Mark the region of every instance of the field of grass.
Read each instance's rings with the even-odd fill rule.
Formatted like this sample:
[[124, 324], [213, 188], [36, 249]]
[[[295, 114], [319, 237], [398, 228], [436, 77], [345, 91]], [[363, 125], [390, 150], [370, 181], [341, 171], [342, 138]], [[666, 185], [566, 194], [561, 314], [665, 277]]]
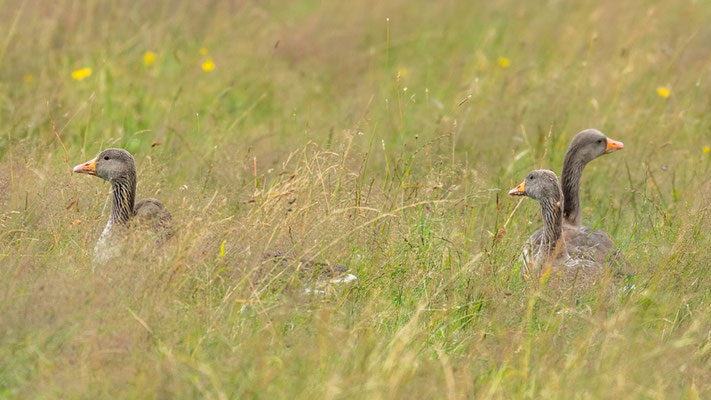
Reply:
[[[711, 398], [711, 4], [708, 0], [604, 1], [194, 1], [0, 0], [0, 398], [200, 398], [309, 399]], [[565, 150], [576, 132], [592, 126], [625, 143], [625, 149], [592, 162], [585, 171], [581, 192], [584, 224], [606, 230], [625, 254], [636, 288], [628, 293], [598, 285], [573, 294], [519, 279], [519, 251], [528, 236], [542, 225], [538, 203], [505, 194], [536, 167], [560, 171]], [[176, 234], [159, 249], [137, 234], [129, 239], [123, 256], [104, 265], [93, 263], [93, 247], [109, 216], [108, 183], [69, 171], [107, 147], [124, 147], [134, 154], [138, 168], [138, 198], [157, 197], [172, 211]], [[296, 268], [277, 268], [263, 257], [274, 252], [350, 267], [360, 279], [355, 284], [327, 287], [325, 296], [304, 294], [311, 278]]]

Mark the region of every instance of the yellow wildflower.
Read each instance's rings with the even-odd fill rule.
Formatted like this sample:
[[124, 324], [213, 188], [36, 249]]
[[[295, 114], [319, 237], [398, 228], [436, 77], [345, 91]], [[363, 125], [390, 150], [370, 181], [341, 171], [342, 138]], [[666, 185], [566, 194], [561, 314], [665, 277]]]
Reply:
[[407, 77], [409, 72], [407, 68], [403, 67], [399, 67], [397, 71], [397, 75], [401, 78], [405, 78]]
[[702, 149], [703, 153], [706, 153], [707, 154], [711, 152], [711, 148], [710, 150], [709, 146], [703, 146]]
[[24, 77], [24, 82], [29, 85], [34, 83], [34, 81], [35, 79], [33, 74], [25, 74]]
[[498, 63], [501, 68], [505, 68], [504, 69], [509, 67], [511, 63], [511, 61], [509, 58], [505, 57], [499, 57], [498, 59]]
[[202, 63], [202, 69], [205, 71], [211, 71], [215, 69], [215, 65], [213, 61], [210, 59], [209, 59]]
[[208, 53], [208, 49], [204, 47], [203, 47], [199, 49], [199, 53], [202, 55], [207, 55]]
[[659, 87], [657, 87], [657, 93], [660, 97], [664, 98], [668, 98], [670, 96], [671, 92], [670, 88], [669, 87], [661, 86]]
[[79, 69], [73, 71], [71, 75], [74, 80], [76, 80], [80, 81], [92, 75], [92, 69], [88, 67], [87, 68], [83, 68]]
[[143, 56], [144, 64], [147, 66], [151, 65], [155, 62], [156, 54], [156, 53], [149, 51], [148, 51], [144, 53], [144, 58]]

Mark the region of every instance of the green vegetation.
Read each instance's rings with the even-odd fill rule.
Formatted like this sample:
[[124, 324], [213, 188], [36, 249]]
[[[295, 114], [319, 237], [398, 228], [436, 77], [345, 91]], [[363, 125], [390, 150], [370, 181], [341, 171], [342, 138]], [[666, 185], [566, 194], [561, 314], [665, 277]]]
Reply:
[[[454, 1], [283, 1], [0, 1], [0, 398], [449, 398], [711, 398], [711, 153], [711, 4], [707, 1]], [[581, 190], [584, 223], [608, 231], [625, 254], [637, 288], [628, 294], [596, 286], [575, 295], [519, 281], [518, 256], [523, 242], [542, 224], [536, 202], [505, 195], [534, 167], [559, 171], [572, 135], [591, 126], [626, 144], [624, 150], [594, 161], [586, 169]], [[172, 212], [177, 234], [158, 250], [146, 237], [131, 237], [124, 256], [105, 265], [92, 263], [93, 247], [109, 215], [109, 186], [96, 178], [70, 174], [70, 168], [108, 147], [124, 147], [135, 155], [139, 170], [138, 197], [159, 197]], [[310, 277], [264, 260], [264, 254], [279, 251], [295, 257], [348, 265], [361, 279], [353, 285], [329, 287], [325, 296], [303, 294]]]

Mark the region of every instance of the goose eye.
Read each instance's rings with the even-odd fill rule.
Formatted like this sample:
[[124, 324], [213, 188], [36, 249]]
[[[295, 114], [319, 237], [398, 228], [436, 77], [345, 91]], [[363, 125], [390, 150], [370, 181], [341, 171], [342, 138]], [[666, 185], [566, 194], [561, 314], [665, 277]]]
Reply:
[[602, 144], [600, 143], [603, 143], [603, 139], [599, 139], [598, 142], [598, 143]]
[[109, 160], [109, 156], [104, 156], [103, 159], [105, 160]]

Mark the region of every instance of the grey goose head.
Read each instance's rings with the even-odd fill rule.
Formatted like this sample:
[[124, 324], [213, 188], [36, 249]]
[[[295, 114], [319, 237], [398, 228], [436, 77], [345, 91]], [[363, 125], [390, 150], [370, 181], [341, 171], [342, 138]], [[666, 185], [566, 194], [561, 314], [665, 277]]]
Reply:
[[582, 164], [586, 164], [596, 158], [624, 148], [624, 143], [609, 138], [601, 132], [595, 129], [587, 129], [578, 133], [573, 139], [570, 145], [568, 153], [575, 156]]
[[540, 169], [531, 171], [522, 183], [509, 191], [509, 195], [516, 196], [527, 196], [538, 201], [551, 201], [556, 203], [561, 201], [562, 195], [558, 179], [555, 173], [549, 170]]
[[116, 148], [110, 148], [103, 151], [95, 158], [84, 163], [78, 165], [73, 168], [73, 172], [78, 173], [82, 173], [96, 176], [109, 182], [114, 182], [128, 178], [135, 179], [136, 173], [135, 161], [132, 155], [127, 150]]

